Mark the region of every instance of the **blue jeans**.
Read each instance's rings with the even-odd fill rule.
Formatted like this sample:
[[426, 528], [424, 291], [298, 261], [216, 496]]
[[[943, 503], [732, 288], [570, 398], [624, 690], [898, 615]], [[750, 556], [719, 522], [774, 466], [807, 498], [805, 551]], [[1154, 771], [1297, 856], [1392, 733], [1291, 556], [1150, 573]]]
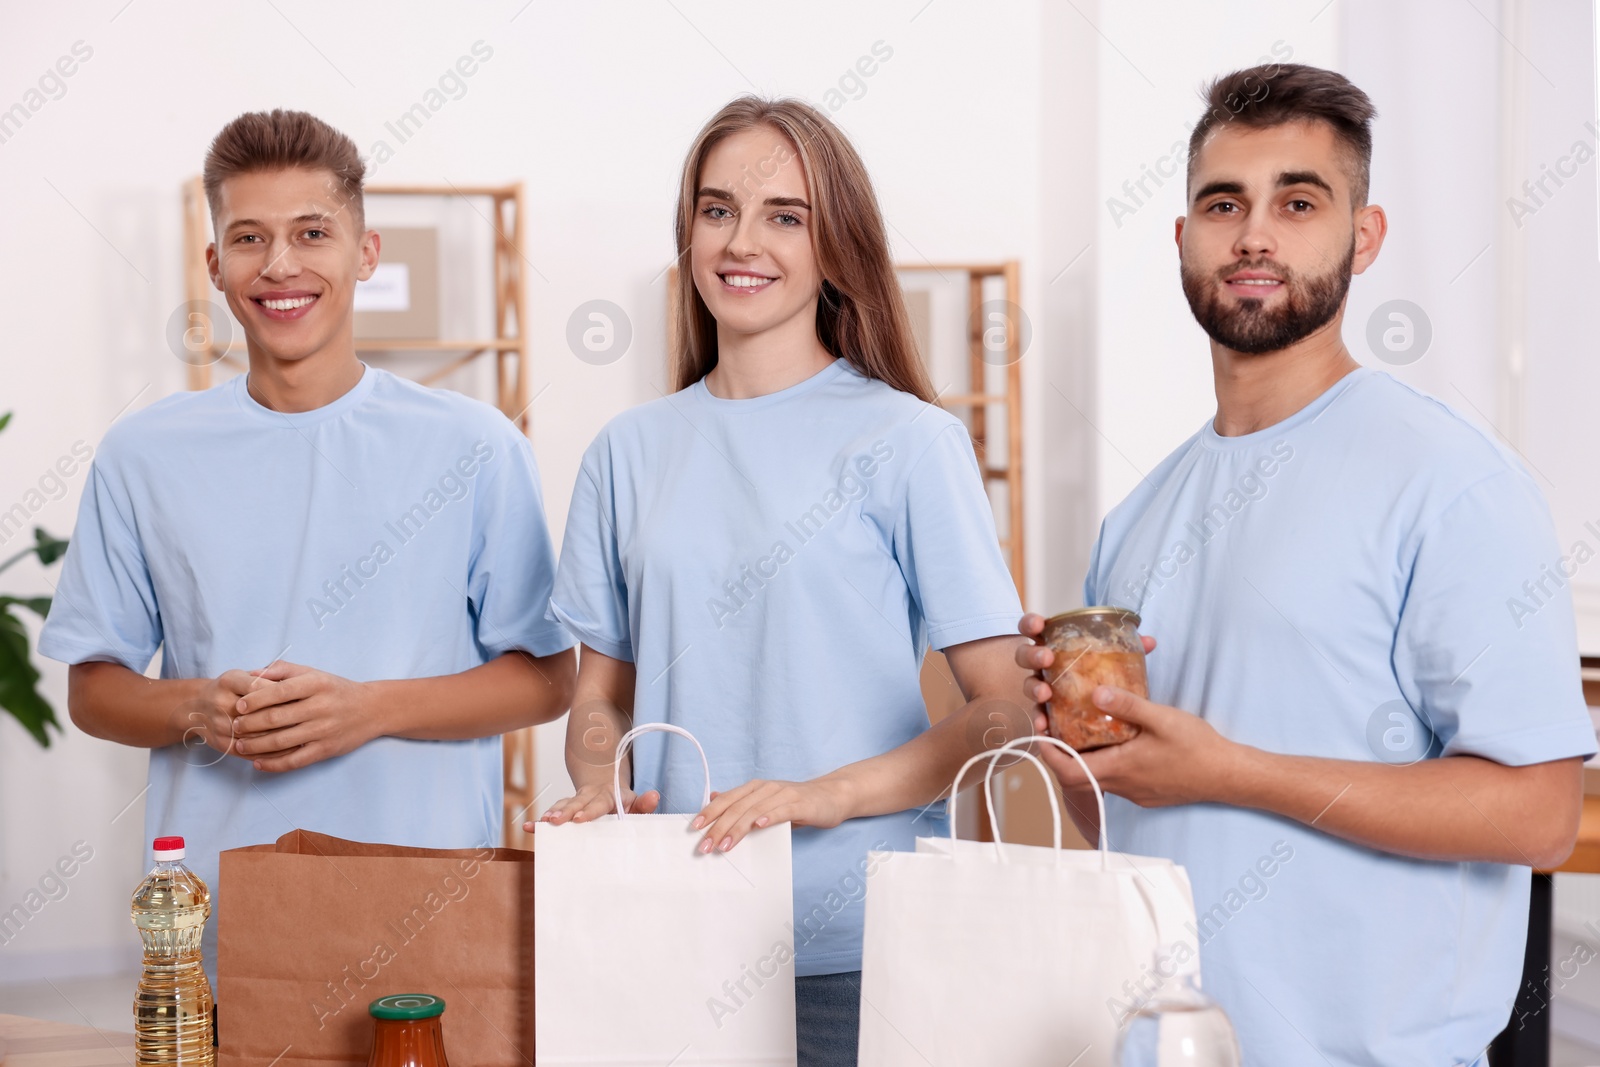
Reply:
[[861, 971], [823, 975], [797, 977], [795, 987], [798, 1067], [856, 1067], [859, 1028]]

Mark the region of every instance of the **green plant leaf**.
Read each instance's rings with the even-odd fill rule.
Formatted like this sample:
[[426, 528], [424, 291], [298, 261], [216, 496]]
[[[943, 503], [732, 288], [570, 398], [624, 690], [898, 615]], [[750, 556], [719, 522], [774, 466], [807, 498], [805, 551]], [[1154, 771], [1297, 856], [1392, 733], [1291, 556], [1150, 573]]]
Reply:
[[22, 597], [0, 596], [0, 608], [15, 604], [26, 607], [43, 619], [47, 617], [51, 606], [52, 598], [48, 597]]
[[69, 544], [68, 540], [56, 538], [46, 532], [42, 528], [36, 527], [34, 531], [35, 535], [37, 555], [41, 564], [47, 566], [53, 563], [65, 553]]
[[40, 675], [30, 660], [27, 634], [21, 622], [8, 608], [0, 609], [0, 706], [16, 718], [43, 747], [49, 747], [51, 739], [47, 731], [52, 726], [60, 733], [61, 727], [50, 705], [36, 690]]
[[5, 429], [11, 418], [13, 413], [9, 411], [0, 416], [0, 432]]

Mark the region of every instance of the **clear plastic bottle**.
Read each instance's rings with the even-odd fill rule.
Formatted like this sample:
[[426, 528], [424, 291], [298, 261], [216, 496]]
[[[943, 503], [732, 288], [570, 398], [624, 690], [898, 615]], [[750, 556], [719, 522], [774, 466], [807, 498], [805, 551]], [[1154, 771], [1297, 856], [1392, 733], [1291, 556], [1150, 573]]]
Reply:
[[180, 837], [159, 837], [154, 842], [155, 865], [133, 895], [130, 915], [144, 943], [144, 961], [134, 1000], [135, 1064], [192, 1067], [213, 1067], [215, 1060], [212, 1013], [213, 995], [202, 964], [201, 939], [211, 908], [210, 891], [203, 881], [183, 864], [184, 840]]
[[1170, 979], [1157, 992], [1126, 1019], [1119, 1037], [1114, 1061], [1118, 1067], [1240, 1067], [1242, 1059], [1234, 1028], [1222, 1008], [1202, 992], [1191, 974], [1182, 974]]

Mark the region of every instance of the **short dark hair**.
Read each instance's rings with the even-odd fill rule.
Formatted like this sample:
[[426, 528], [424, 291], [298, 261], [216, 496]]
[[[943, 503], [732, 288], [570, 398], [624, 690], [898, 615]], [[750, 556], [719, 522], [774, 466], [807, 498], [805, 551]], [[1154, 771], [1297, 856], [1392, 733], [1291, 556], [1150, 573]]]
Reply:
[[1298, 122], [1320, 122], [1328, 124], [1347, 152], [1353, 207], [1365, 206], [1369, 190], [1372, 143], [1371, 122], [1378, 112], [1366, 94], [1340, 73], [1306, 65], [1273, 63], [1244, 69], [1218, 77], [1202, 92], [1207, 107], [1192, 131], [1188, 151], [1188, 179], [1192, 180], [1195, 158], [1200, 148], [1216, 131], [1235, 123], [1254, 130]]
[[270, 112], [243, 113], [224, 127], [211, 144], [203, 169], [203, 185], [213, 219], [218, 215], [220, 188], [225, 179], [245, 173], [290, 168], [322, 169], [332, 173], [336, 184], [329, 194], [350, 210], [358, 234], [364, 227], [364, 205], [363, 184], [366, 169], [355, 143], [347, 136], [308, 112], [277, 109]]

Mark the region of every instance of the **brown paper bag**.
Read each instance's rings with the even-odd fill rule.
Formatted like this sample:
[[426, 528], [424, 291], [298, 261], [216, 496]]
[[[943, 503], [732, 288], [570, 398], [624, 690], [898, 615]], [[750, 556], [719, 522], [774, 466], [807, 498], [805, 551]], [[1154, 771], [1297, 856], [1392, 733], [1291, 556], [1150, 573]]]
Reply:
[[448, 1059], [466, 1067], [531, 1067], [534, 1053], [533, 852], [500, 848], [438, 850], [353, 842], [297, 829], [275, 843], [222, 851], [217, 913], [219, 1063], [227, 1067], [302, 1067], [367, 1062], [374, 1026], [367, 1006], [378, 997], [401, 993], [430, 993], [446, 1000], [443, 1028]]

